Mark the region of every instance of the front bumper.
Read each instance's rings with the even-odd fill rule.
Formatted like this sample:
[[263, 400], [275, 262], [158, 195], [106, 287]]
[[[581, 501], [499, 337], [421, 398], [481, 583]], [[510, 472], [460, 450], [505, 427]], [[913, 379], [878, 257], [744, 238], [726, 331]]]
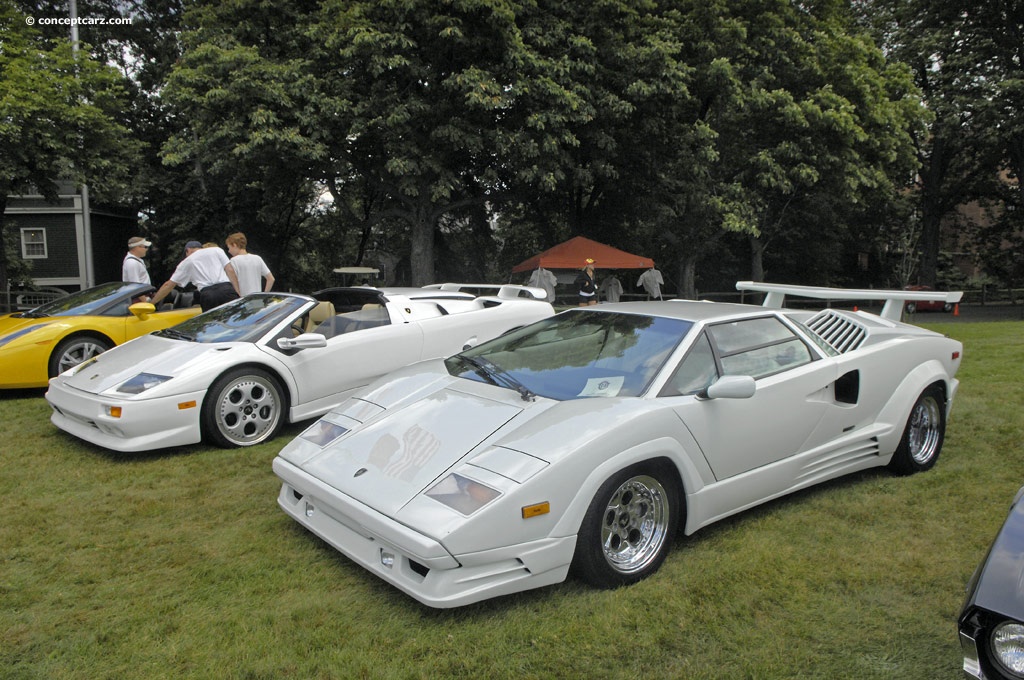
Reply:
[[449, 553], [443, 544], [394, 520], [343, 494], [278, 456], [273, 463], [273, 470], [283, 481], [277, 502], [287, 514], [352, 560], [422, 603], [435, 608], [457, 607], [490, 598], [562, 582], [567, 576], [576, 543], [576, 536], [542, 539], [485, 551], [456, 555]]
[[[199, 443], [201, 439], [200, 416], [205, 390], [153, 399], [130, 400], [113, 398], [87, 393], [63, 385], [58, 378], [53, 380], [45, 396], [52, 409], [51, 422], [59, 428], [81, 439], [108, 449], [123, 452], [138, 452]], [[121, 417], [114, 417], [109, 414], [109, 407], [121, 407]]]
[[53, 343], [48, 341], [29, 344], [21, 344], [21, 338], [10, 345], [0, 347], [0, 389], [45, 387], [48, 381], [47, 366]]

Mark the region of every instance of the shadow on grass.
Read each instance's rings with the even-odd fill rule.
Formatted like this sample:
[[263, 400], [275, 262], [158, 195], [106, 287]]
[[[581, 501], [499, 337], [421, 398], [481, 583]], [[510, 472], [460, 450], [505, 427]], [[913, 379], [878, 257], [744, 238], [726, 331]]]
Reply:
[[[536, 613], [540, 610], [558, 609], [566, 598], [589, 598], [609, 591], [589, 586], [571, 572], [564, 582], [489, 599], [456, 608], [436, 609], [421, 603], [348, 558], [329, 544], [294, 522], [288, 521], [291, 537], [315, 543], [317, 556], [333, 563], [332, 568], [339, 569], [339, 578], [356, 580], [376, 602], [389, 608], [393, 614], [397, 611], [431, 625], [460, 624], [489, 621], [526, 613]], [[894, 478], [885, 468], [873, 468], [823, 482], [762, 504], [707, 526], [688, 536], [684, 535], [681, 527], [674, 540], [669, 557], [700, 545], [766, 515], [781, 511], [800, 512], [800, 506], [837, 490], [854, 489], [867, 483]]]
[[48, 388], [19, 388], [17, 389], [0, 389], [0, 402], [4, 402], [25, 399], [43, 398]]
[[[211, 454], [236, 452], [244, 447], [225, 448], [203, 442], [193, 445], [170, 447], [138, 452], [124, 452], [114, 451], [78, 438], [59, 430], [56, 435], [65, 438], [67, 442], [77, 444], [86, 452], [113, 463], [140, 463], [175, 459], [196, 454]], [[284, 425], [274, 439], [263, 442], [251, 448], [255, 449], [270, 445], [281, 448], [304, 431], [315, 419]]]

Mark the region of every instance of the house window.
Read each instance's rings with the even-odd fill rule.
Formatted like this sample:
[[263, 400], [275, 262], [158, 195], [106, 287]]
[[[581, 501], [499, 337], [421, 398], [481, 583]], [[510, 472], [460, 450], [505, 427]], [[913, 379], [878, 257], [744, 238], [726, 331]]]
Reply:
[[22, 255], [23, 259], [45, 259], [47, 255], [46, 233], [44, 228], [23, 228], [21, 231]]

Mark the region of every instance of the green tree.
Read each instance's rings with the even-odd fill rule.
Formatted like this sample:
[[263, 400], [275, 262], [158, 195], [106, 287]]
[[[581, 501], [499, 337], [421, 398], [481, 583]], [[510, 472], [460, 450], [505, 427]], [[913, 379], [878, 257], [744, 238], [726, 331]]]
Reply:
[[[1018, 0], [955, 0], [939, 3], [916, 0], [862, 0], [854, 5], [866, 25], [870, 25], [889, 54], [909, 65], [933, 120], [925, 132], [913, 138], [921, 167], [916, 183], [921, 228], [919, 282], [931, 285], [936, 283], [943, 225], [956, 216], [956, 208], [976, 200], [995, 200], [999, 205], [995, 213], [1009, 236], [1020, 229], [1020, 218], [1001, 211], [1003, 205], [1020, 205], [1020, 193], [1014, 186], [1024, 160], [1024, 115], [1020, 110], [1024, 88], [1024, 4]], [[969, 235], [963, 231], [958, 237], [965, 240]], [[999, 237], [989, 241], [1000, 245]]]
[[898, 64], [890, 64], [869, 38], [857, 32], [840, 4], [828, 3], [806, 6], [778, 0], [755, 0], [729, 4], [732, 14], [742, 27], [743, 40], [733, 54], [727, 54], [742, 84], [728, 111], [722, 112], [718, 125], [723, 170], [730, 184], [740, 184], [748, 213], [756, 217], [751, 233], [751, 278], [764, 279], [763, 253], [775, 236], [799, 234], [808, 241], [836, 241], [845, 228], [842, 216], [853, 214], [858, 203], [896, 201], [901, 181], [914, 167], [910, 133], [920, 124], [920, 107], [907, 71]]
[[[47, 198], [56, 198], [57, 180], [67, 179], [88, 184], [96, 196], [114, 195], [123, 190], [135, 147], [122, 118], [124, 92], [119, 74], [113, 69], [91, 59], [84, 51], [76, 55], [69, 40], [48, 40], [33, 28], [11, 0], [0, 0], [0, 242], [4, 241], [3, 215], [9, 195], [39, 190]], [[7, 289], [8, 267], [6, 253], [0, 253], [0, 290]]]

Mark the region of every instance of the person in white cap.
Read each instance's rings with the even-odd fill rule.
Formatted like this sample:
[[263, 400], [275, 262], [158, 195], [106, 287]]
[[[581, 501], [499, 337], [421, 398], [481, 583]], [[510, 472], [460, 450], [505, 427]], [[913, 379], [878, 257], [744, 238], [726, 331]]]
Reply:
[[151, 284], [150, 276], [143, 258], [148, 253], [148, 248], [152, 245], [150, 241], [140, 236], [134, 236], [128, 240], [128, 251], [123, 261], [122, 268], [122, 282]]

